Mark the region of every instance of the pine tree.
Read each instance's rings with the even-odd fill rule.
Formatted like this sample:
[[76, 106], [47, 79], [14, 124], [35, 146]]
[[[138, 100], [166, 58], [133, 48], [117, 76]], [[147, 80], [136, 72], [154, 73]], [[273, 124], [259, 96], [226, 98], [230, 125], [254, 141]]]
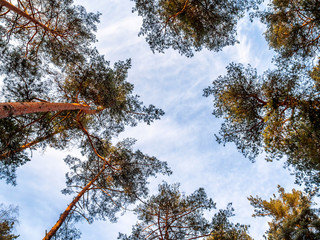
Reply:
[[320, 9], [318, 0], [271, 0], [269, 6], [269, 8], [265, 11], [258, 14], [263, 22], [267, 25], [266, 37], [269, 43], [269, 45], [281, 53], [284, 57], [297, 56], [301, 56], [305, 57], [310, 56], [316, 56], [319, 54], [320, 36], [320, 31], [319, 24], [320, 16], [319, 11]]
[[46, 57], [50, 56], [53, 60], [60, 61], [71, 56], [78, 54], [91, 43], [95, 41], [95, 36], [92, 32], [96, 30], [96, 24], [99, 20], [99, 14], [87, 13], [83, 6], [74, 6], [72, 0], [65, 0], [61, 1], [53, 0], [38, 0], [34, 1], [26, 0], [19, 0], [14, 4], [10, 1], [0, 0], [0, 18], [2, 34], [11, 42], [20, 43], [25, 57], [31, 58], [36, 56], [41, 53], [45, 53]]
[[319, 176], [320, 142], [320, 114], [320, 101], [318, 91], [315, 85], [314, 76], [310, 75], [305, 65], [292, 61], [285, 61], [281, 58], [276, 69], [267, 71], [259, 77], [256, 70], [249, 66], [245, 67], [240, 64], [230, 64], [227, 68], [227, 75], [218, 77], [211, 87], [205, 89], [205, 96], [214, 96], [214, 108], [213, 115], [224, 118], [224, 122], [216, 139], [221, 143], [234, 142], [241, 152], [252, 160], [264, 149], [268, 155], [267, 160], [278, 159], [285, 155], [287, 156], [287, 164], [293, 166], [297, 173], [297, 180], [302, 180], [309, 184], [318, 184], [320, 180]]
[[226, 210], [219, 210], [219, 212], [214, 215], [211, 226], [211, 233], [207, 240], [252, 240], [252, 239], [248, 234], [248, 230], [249, 226], [248, 225], [238, 224], [240, 223], [235, 224], [229, 221], [230, 217], [234, 216], [233, 212], [234, 210], [231, 204], [229, 204]]
[[54, 236], [63, 239], [78, 239], [81, 233], [72, 225], [83, 218], [91, 222], [94, 218], [114, 221], [116, 212], [147, 194], [147, 178], [158, 173], [171, 174], [166, 164], [132, 149], [133, 140], [124, 141], [115, 146], [111, 145], [112, 138], [122, 132], [127, 125], [134, 126], [140, 121], [150, 123], [164, 114], [162, 110], [156, 108], [152, 105], [145, 107], [137, 95], [133, 95], [133, 85], [126, 81], [127, 72], [131, 65], [130, 60], [117, 62], [113, 67], [94, 49], [89, 46], [95, 39], [93, 33], [99, 14], [88, 14], [83, 7], [73, 6], [71, 0], [61, 1], [17, 1], [17, 6], [1, 0], [0, 4], [1, 20], [0, 32], [7, 35], [8, 41], [1, 40], [0, 73], [4, 75], [3, 97], [5, 102], [0, 104], [0, 178], [4, 178], [15, 185], [15, 168], [30, 160], [24, 150], [49, 147], [61, 149], [71, 145], [80, 148], [87, 160], [83, 161], [69, 156], [66, 161], [74, 172], [67, 176], [67, 188], [63, 193], [70, 194], [74, 193], [75, 197], [56, 223], [46, 235], [44, 239], [50, 239]]
[[238, 42], [236, 39], [236, 28], [237, 22], [244, 14], [246, 10], [256, 7], [260, 1], [252, 0], [229, 0], [225, 1], [203, 0], [131, 0], [135, 2], [134, 11], [137, 11], [139, 15], [143, 17], [143, 24], [139, 35], [146, 36], [146, 40], [153, 51], [157, 51], [161, 52], [171, 47], [180, 53], [189, 57], [193, 56], [193, 51], [199, 51], [204, 48], [215, 51], [219, 51], [226, 46], [233, 45]]
[[[246, 234], [247, 226], [238, 224], [235, 225], [229, 222], [228, 218], [233, 216], [233, 209], [230, 203], [226, 210], [220, 210], [213, 218], [211, 222], [204, 217], [204, 211], [208, 211], [215, 208], [215, 204], [205, 193], [204, 189], [200, 188], [190, 195], [187, 196], [179, 191], [179, 184], [170, 185], [165, 182], [159, 186], [159, 193], [148, 198], [148, 200], [138, 206], [135, 211], [140, 221], [132, 227], [132, 233], [130, 236], [120, 233], [118, 239], [127, 240], [147, 240], [151, 239], [168, 240], [182, 240], [201, 239], [209, 237], [205, 239], [227, 239], [233, 240], [232, 236], [238, 236], [238, 239], [248, 240], [252, 239]], [[230, 236], [228, 238], [223, 237]]]
[[[108, 62], [94, 49], [88, 53], [84, 62], [69, 62], [63, 71], [53, 71], [46, 69], [33, 60], [22, 58], [20, 51], [16, 50], [7, 55], [7, 58], [2, 70], [5, 74], [3, 94], [7, 101], [1, 105], [6, 107], [0, 108], [0, 115], [13, 115], [14, 111], [13, 105], [28, 106], [34, 113], [27, 114], [1, 119], [1, 134], [0, 141], [1, 177], [10, 182], [14, 182], [15, 168], [29, 160], [24, 150], [30, 148], [44, 147], [48, 145], [57, 148], [63, 148], [70, 144], [79, 144], [94, 132], [96, 137], [103, 139], [109, 139], [124, 130], [125, 125], [135, 126], [139, 120], [150, 123], [164, 114], [162, 110], [156, 108], [152, 105], [146, 108], [137, 96], [132, 94], [133, 85], [126, 81], [127, 72], [131, 65], [129, 60], [125, 62], [121, 61], [115, 64], [114, 68], [110, 67]], [[47, 110], [39, 110], [38, 106], [46, 106]], [[62, 108], [54, 108], [58, 106]]]
[[18, 223], [17, 217], [18, 213], [18, 208], [13, 206], [14, 205], [6, 206], [4, 204], [0, 204], [0, 239], [3, 240], [11, 240], [16, 239], [20, 236], [13, 234], [14, 228], [16, 223]]
[[88, 147], [84, 148], [82, 153], [88, 158], [84, 162], [80, 159], [69, 156], [65, 159], [71, 170], [66, 176], [66, 180], [67, 188], [63, 190], [63, 194], [76, 194], [73, 200], [62, 214], [57, 222], [45, 236], [44, 240], [51, 239], [68, 218], [76, 222], [85, 219], [91, 224], [94, 219], [116, 221], [115, 213], [121, 210], [125, 210], [127, 205], [133, 203], [138, 199], [146, 197], [148, 193], [147, 184], [147, 178], [153, 176], [157, 173], [167, 174], [171, 173], [166, 164], [153, 157], [148, 156], [139, 151], [132, 151], [132, 147], [134, 140], [128, 139], [113, 146], [109, 142], [96, 139], [89, 139]]
[[311, 208], [313, 203], [311, 195], [305, 195], [300, 191], [293, 189], [291, 193], [286, 193], [283, 187], [278, 186], [279, 197], [273, 196], [269, 201], [263, 200], [259, 197], [253, 197], [251, 196], [248, 198], [255, 210], [254, 217], [263, 217], [268, 216], [272, 218], [272, 221], [268, 223], [270, 228], [266, 233], [266, 238], [270, 240], [289, 240], [308, 239], [312, 240], [319, 239], [320, 235], [320, 226], [319, 211], [315, 209]]
[[209, 222], [203, 216], [203, 211], [215, 208], [215, 205], [211, 199], [209, 199], [203, 189], [199, 189], [189, 196], [180, 193], [178, 184], [172, 185], [165, 183], [159, 186], [159, 191], [158, 195], [151, 196], [145, 204], [141, 204], [136, 208], [136, 212], [140, 221], [137, 225], [133, 226], [132, 234], [128, 237], [123, 234], [119, 234], [119, 239], [127, 240], [158, 239], [164, 240], [175, 239], [195, 239], [202, 238], [209, 235]]

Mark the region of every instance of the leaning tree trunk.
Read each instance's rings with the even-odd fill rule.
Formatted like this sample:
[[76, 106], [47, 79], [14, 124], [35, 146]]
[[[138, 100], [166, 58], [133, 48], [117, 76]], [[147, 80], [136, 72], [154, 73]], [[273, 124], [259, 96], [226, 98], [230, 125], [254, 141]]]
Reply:
[[23, 115], [31, 113], [48, 112], [55, 111], [76, 110], [82, 110], [87, 113], [91, 112], [90, 111], [90, 107], [88, 105], [73, 103], [61, 103], [41, 102], [8, 102], [4, 103], [0, 103], [0, 119], [9, 117]]
[[43, 239], [44, 240], [50, 240], [56, 233], [62, 225], [67, 217], [70, 213], [71, 211], [80, 199], [90, 188], [99, 177], [105, 169], [106, 167], [106, 162], [105, 162], [102, 168], [96, 176], [83, 188], [68, 206], [65, 211], [61, 214], [59, 219], [56, 223], [46, 235]]

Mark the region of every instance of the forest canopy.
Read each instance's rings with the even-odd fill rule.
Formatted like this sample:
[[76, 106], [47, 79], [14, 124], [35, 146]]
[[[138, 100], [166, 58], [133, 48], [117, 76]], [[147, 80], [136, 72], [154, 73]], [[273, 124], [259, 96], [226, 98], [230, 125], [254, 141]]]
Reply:
[[[82, 222], [92, 223], [102, 221], [109, 224], [126, 217], [130, 211], [138, 220], [130, 233], [119, 233], [118, 240], [153, 239], [165, 240], [174, 239], [244, 239], [252, 239], [248, 222], [234, 223], [239, 210], [226, 203], [222, 191], [233, 197], [232, 189], [250, 195], [248, 199], [253, 208], [241, 209], [240, 213], [254, 211], [253, 217], [271, 217], [265, 239], [317, 239], [319, 235], [319, 211], [314, 204], [319, 196], [320, 170], [320, 98], [319, 24], [320, 4], [318, 0], [269, 0], [265, 6], [260, 0], [230, 0], [226, 1], [206, 0], [129, 0], [125, 3], [99, 3], [105, 8], [120, 7], [121, 11], [106, 16], [88, 11], [71, 0], [0, 0], [0, 73], [1, 77], [0, 128], [0, 179], [14, 187], [19, 183], [20, 170], [37, 162], [32, 153], [43, 150], [42, 160], [49, 162], [46, 158], [48, 150], [53, 149], [63, 158], [55, 159], [57, 167], [63, 159], [69, 170], [65, 175], [66, 183], [62, 193], [69, 196], [67, 204], [56, 208], [55, 216], [41, 224], [43, 239], [80, 239], [84, 231], [78, 229]], [[230, 157], [234, 147], [252, 162], [261, 160], [261, 154], [268, 162], [281, 161], [295, 177], [299, 190], [286, 191], [278, 185], [279, 195], [266, 200], [263, 192], [253, 193], [251, 189], [260, 176], [240, 187], [247, 177], [234, 176], [240, 157]], [[225, 73], [216, 72], [225, 48], [236, 56], [234, 49], [252, 36], [243, 37], [243, 26], [257, 23], [265, 26], [264, 39], [274, 54], [272, 62], [267, 59], [257, 59], [263, 55], [256, 51], [256, 60], [270, 67], [259, 73], [256, 61], [249, 64], [234, 62], [235, 56], [222, 60], [227, 65]], [[19, 239], [17, 209], [9, 204], [12, 214], [1, 205], [3, 216], [0, 222], [0, 239]], [[125, 18], [121, 24], [107, 25], [117, 13], [122, 16], [127, 6], [132, 7], [133, 14], [140, 19], [140, 31], [132, 30], [135, 25]], [[208, 108], [204, 108], [199, 97], [188, 101], [188, 96], [201, 96], [198, 86], [207, 86], [213, 80], [212, 84], [204, 90], [204, 96], [213, 98], [213, 119], [203, 117]], [[122, 26], [130, 37], [130, 30], [147, 41], [145, 45], [124, 35], [117, 39], [115, 32]], [[228, 146], [222, 151], [202, 134], [214, 125], [210, 132], [215, 134], [217, 142]], [[216, 205], [206, 192], [215, 193], [216, 202], [222, 199], [227, 208], [216, 210]], [[123, 60], [109, 62], [110, 53], [125, 52]], [[98, 45], [101, 35], [118, 43], [114, 45]], [[171, 184], [169, 175], [174, 175], [177, 169], [182, 183]], [[129, 135], [139, 130], [138, 138], [147, 138], [144, 144], [136, 144], [137, 140]], [[137, 94], [133, 82], [142, 90], [142, 99], [156, 104], [144, 104]], [[170, 181], [159, 183], [158, 192], [153, 191], [157, 177]], [[44, 165], [39, 165], [34, 174], [44, 174]], [[258, 188], [264, 189], [279, 178], [276, 177]], [[23, 204], [33, 206], [37, 200], [28, 198]], [[14, 197], [14, 193], [3, 196], [5, 203]], [[202, 177], [201, 186], [190, 189]], [[164, 157], [164, 161], [155, 157], [152, 151]], [[97, 32], [101, 23], [105, 35]], [[275, 175], [283, 171], [272, 167]], [[154, 54], [150, 55], [145, 49], [147, 45]], [[183, 125], [189, 135], [180, 131]], [[242, 201], [234, 198], [234, 206]], [[168, 108], [169, 118], [163, 115]], [[163, 123], [152, 124], [162, 118]], [[172, 126], [162, 129], [164, 123]], [[214, 192], [221, 185], [223, 190]], [[247, 52], [252, 51], [247, 43]]]

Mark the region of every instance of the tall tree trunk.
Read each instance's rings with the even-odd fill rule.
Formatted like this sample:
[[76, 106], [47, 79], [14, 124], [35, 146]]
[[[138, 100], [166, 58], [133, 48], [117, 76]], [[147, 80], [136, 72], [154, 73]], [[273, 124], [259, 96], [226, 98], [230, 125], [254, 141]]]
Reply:
[[36, 19], [31, 16], [27, 13], [19, 8], [15, 6], [9, 2], [4, 0], [0, 0], [0, 5], [2, 5], [6, 7], [10, 10], [18, 14], [19, 15], [24, 17], [35, 24], [35, 25], [39, 26], [45, 30], [46, 31], [53, 33], [55, 35], [61, 35], [58, 32], [52, 29], [51, 29]]
[[85, 193], [99, 177], [105, 169], [106, 167], [106, 161], [98, 174], [83, 188], [68, 206], [65, 211], [61, 214], [59, 219], [56, 223], [46, 235], [43, 239], [44, 240], [50, 240], [55, 234], [64, 222], [67, 217], [71, 211], [80, 199]]
[[[90, 108], [88, 105], [79, 104], [75, 103], [62, 103], [40, 102], [7, 102], [5, 103], [0, 103], [0, 119], [9, 117], [14, 116], [22, 115], [30, 113], [47, 112], [55, 111], [76, 110], [82, 110], [87, 113], [91, 113]], [[1, 3], [2, 0], [0, 0]]]

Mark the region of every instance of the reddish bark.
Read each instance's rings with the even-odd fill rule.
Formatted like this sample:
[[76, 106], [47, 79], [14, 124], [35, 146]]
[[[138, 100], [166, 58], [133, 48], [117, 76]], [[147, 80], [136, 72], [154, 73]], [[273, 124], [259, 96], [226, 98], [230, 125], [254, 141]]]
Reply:
[[70, 213], [71, 211], [83, 195], [89, 190], [92, 185], [99, 177], [106, 167], [106, 163], [105, 163], [99, 173], [83, 188], [68, 206], [65, 211], [61, 214], [59, 219], [56, 223], [46, 235], [43, 239], [44, 240], [50, 240], [55, 234], [59, 229], [64, 222], [67, 217]]
[[9, 117], [13, 116], [17, 116], [31, 113], [46, 112], [56, 111], [75, 110], [82, 110], [87, 113], [91, 113], [90, 107], [87, 105], [80, 104], [74, 103], [61, 103], [39, 102], [7, 102], [5, 103], [0, 103], [0, 119]]

